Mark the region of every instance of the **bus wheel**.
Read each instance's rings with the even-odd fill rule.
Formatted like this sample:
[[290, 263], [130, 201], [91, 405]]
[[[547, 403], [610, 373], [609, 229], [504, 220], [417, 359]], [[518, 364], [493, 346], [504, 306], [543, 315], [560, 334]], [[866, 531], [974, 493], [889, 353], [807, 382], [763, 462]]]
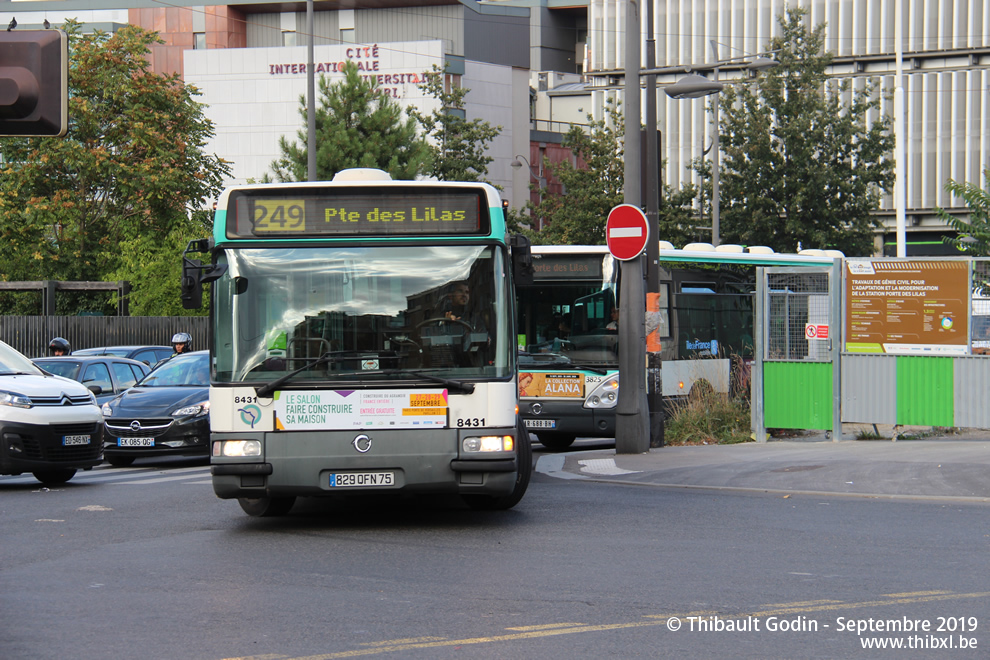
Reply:
[[515, 485], [513, 490], [510, 494], [503, 496], [475, 495], [466, 495], [462, 498], [474, 510], [504, 510], [512, 508], [521, 500], [527, 489], [530, 481], [533, 468], [532, 447], [527, 430], [520, 419], [517, 425], [517, 460], [518, 466]]
[[561, 451], [565, 450], [571, 446], [577, 437], [572, 434], [542, 433], [537, 433], [537, 438], [544, 447], [552, 451]]
[[261, 497], [259, 498], [238, 498], [238, 502], [245, 513], [251, 516], [258, 517], [272, 517], [285, 515], [290, 511], [295, 502], [296, 497]]
[[76, 469], [53, 469], [51, 470], [37, 471], [32, 473], [37, 480], [44, 484], [62, 484], [67, 482], [76, 474]]

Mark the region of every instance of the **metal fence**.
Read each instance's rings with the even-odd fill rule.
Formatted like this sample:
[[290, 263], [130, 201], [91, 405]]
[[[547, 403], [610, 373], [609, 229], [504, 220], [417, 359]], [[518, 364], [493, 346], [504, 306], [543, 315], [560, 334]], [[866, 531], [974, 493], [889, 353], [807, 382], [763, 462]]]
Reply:
[[830, 326], [829, 275], [824, 272], [793, 271], [789, 272], [774, 272], [767, 275], [768, 314], [766, 326], [768, 332], [764, 342], [766, 349], [765, 360], [828, 360], [827, 351], [817, 342], [810, 342], [805, 332], [809, 324]]
[[46, 354], [49, 341], [55, 337], [66, 338], [73, 350], [101, 346], [126, 345], [169, 345], [172, 335], [177, 332], [188, 332], [193, 338], [193, 350], [208, 348], [209, 317], [144, 317], [122, 316], [115, 317], [77, 316], [0, 316], [0, 339], [28, 357], [38, 357]]

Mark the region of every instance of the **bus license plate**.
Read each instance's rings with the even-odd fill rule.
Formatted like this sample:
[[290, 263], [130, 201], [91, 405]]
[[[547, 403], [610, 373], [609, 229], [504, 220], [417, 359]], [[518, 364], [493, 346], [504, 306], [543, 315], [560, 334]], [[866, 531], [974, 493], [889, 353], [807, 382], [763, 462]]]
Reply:
[[331, 488], [354, 487], [376, 487], [391, 486], [395, 485], [395, 476], [394, 472], [349, 472], [345, 473], [329, 473], [329, 485]]
[[524, 422], [526, 428], [542, 428], [551, 429], [555, 428], [556, 420], [548, 419], [525, 419]]
[[63, 437], [63, 446], [87, 445], [92, 441], [89, 435], [68, 435]]
[[123, 447], [154, 447], [154, 438], [118, 438], [118, 446]]

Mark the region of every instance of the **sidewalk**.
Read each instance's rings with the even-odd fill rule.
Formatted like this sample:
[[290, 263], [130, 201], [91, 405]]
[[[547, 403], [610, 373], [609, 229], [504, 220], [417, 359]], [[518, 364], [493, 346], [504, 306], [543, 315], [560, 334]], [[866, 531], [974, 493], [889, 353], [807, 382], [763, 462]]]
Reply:
[[[755, 491], [766, 492], [869, 496], [892, 498], [917, 498], [990, 503], [990, 430], [973, 430], [942, 436], [902, 437], [896, 440], [857, 440], [858, 426], [852, 429], [844, 427], [842, 440], [833, 443], [822, 434], [736, 445], [676, 446], [653, 449], [643, 454], [616, 454], [614, 449], [541, 455], [537, 463], [536, 471], [557, 478], [596, 480], [642, 485]], [[890, 438], [891, 427], [880, 432]]]

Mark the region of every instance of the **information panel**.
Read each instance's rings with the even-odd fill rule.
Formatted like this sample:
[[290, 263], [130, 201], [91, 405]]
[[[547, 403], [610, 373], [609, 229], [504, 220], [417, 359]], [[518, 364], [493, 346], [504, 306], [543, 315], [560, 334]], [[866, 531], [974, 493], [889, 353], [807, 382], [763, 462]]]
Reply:
[[412, 390], [365, 390], [281, 391], [276, 393], [274, 402], [275, 428], [279, 430], [334, 430], [388, 428], [393, 429], [444, 428], [447, 424], [448, 393], [442, 389], [416, 389]]
[[298, 188], [236, 192], [231, 195], [227, 218], [227, 236], [231, 238], [301, 238], [327, 236], [474, 235], [488, 232], [486, 198], [481, 190], [442, 188], [429, 189], [394, 188], [357, 189], [350, 188], [346, 190]]
[[847, 261], [846, 294], [846, 352], [914, 354], [966, 354], [968, 345], [969, 271], [965, 261], [878, 261]]

